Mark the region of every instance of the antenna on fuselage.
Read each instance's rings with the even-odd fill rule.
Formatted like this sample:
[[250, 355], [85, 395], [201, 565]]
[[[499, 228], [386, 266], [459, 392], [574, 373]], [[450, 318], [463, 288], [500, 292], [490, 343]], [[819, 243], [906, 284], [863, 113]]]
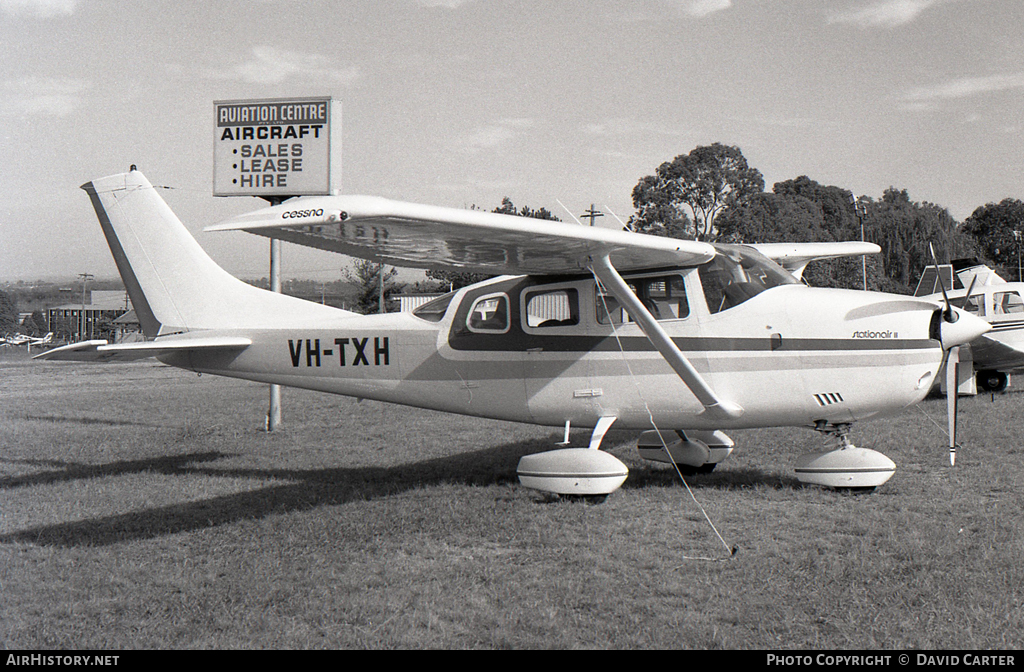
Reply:
[[625, 230], [630, 230], [627, 223], [623, 222], [623, 220], [619, 217], [606, 205], [604, 206], [608, 213], [612, 215], [622, 227], [624, 231]]
[[556, 201], [566, 212], [576, 223], [582, 226], [583, 224], [560, 200], [556, 199]]

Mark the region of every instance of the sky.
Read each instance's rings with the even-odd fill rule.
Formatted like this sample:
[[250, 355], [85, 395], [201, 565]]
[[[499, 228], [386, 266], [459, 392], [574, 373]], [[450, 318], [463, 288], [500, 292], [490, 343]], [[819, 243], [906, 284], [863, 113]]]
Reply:
[[[1024, 7], [1022, 0], [601, 0], [584, 2], [492, 0], [0, 0], [0, 281], [73, 278], [81, 272], [112, 279], [117, 273], [82, 183], [138, 165], [206, 250], [228, 272], [247, 279], [268, 275], [268, 241], [244, 232], [204, 232], [203, 227], [266, 205], [258, 198], [212, 196], [214, 100], [330, 96], [342, 106], [342, 191], [445, 206], [495, 208], [508, 196], [518, 207], [547, 208], [565, 221], [594, 205], [606, 214], [597, 224], [617, 227], [632, 214], [631, 189], [664, 162], [714, 141], [737, 146], [770, 185], [801, 176], [878, 199], [889, 186], [907, 190], [912, 200], [937, 203], [961, 221], [985, 203], [1024, 197]], [[283, 244], [283, 277], [334, 281], [351, 259]]]

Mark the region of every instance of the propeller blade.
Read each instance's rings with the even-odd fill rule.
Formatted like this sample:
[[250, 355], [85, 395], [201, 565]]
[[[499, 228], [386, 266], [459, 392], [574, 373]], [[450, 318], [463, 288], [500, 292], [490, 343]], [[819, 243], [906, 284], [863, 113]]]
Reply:
[[951, 466], [955, 465], [957, 446], [957, 419], [958, 389], [959, 345], [948, 350], [946, 365], [946, 381], [947, 415], [949, 439], [949, 457]]
[[951, 304], [948, 295], [939, 267], [932, 243], [929, 241], [929, 249], [932, 260], [936, 270], [937, 279], [938, 279], [946, 308], [943, 314], [944, 319], [948, 322], [956, 322], [957, 316], [951, 308]]

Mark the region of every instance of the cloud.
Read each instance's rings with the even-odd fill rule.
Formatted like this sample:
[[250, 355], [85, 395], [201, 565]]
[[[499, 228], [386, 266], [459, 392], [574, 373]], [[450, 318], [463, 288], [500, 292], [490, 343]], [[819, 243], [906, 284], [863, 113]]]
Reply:
[[683, 12], [691, 16], [700, 18], [716, 12], [725, 10], [732, 7], [732, 0], [682, 0], [679, 4]]
[[93, 86], [88, 81], [69, 78], [51, 78], [27, 77], [19, 79], [0, 81], [0, 116], [37, 116], [60, 117], [68, 116], [77, 110], [82, 104], [82, 94]]
[[455, 9], [474, 0], [414, 0], [415, 4], [429, 8], [442, 7], [450, 9]]
[[226, 68], [207, 71], [207, 77], [214, 79], [239, 80], [252, 84], [278, 84], [288, 80], [301, 79], [347, 86], [354, 84], [360, 77], [359, 69], [355, 66], [338, 66], [328, 57], [318, 54], [296, 52], [263, 45], [252, 47], [251, 59]]
[[698, 18], [726, 9], [732, 6], [732, 0], [669, 0], [670, 4], [678, 8], [681, 13]]
[[878, 26], [885, 27], [895, 27], [907, 24], [915, 20], [927, 9], [945, 0], [877, 0], [866, 6], [862, 6], [837, 13], [829, 18], [829, 23], [846, 23], [858, 25], [864, 27]]
[[676, 128], [659, 123], [646, 122], [624, 117], [608, 118], [599, 121], [584, 123], [578, 129], [586, 135], [601, 137], [616, 137], [636, 135], [658, 135], [672, 137], [684, 137], [689, 135], [691, 131]]
[[904, 100], [915, 102], [925, 102], [937, 100], [966, 98], [987, 93], [1024, 88], [1024, 73], [1012, 73], [973, 77], [961, 78], [930, 86], [914, 88], [903, 96]]
[[0, 0], [0, 9], [6, 14], [13, 16], [25, 16], [39, 18], [51, 18], [61, 16], [69, 16], [73, 14], [80, 0]]
[[533, 126], [533, 120], [517, 118], [499, 120], [498, 122], [478, 127], [469, 132], [462, 140], [461, 145], [465, 151], [475, 152], [500, 148], [513, 140], [524, 130]]

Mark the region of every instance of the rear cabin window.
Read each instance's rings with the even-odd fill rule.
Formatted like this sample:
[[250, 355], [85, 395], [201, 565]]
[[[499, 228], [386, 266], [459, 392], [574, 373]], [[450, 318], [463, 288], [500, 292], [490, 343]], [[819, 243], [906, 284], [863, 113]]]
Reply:
[[434, 299], [418, 307], [412, 311], [415, 316], [428, 321], [435, 322], [440, 322], [443, 318], [451, 302], [455, 295], [455, 292], [451, 292], [440, 297]]
[[471, 332], [482, 333], [506, 333], [509, 329], [509, 300], [507, 295], [503, 293], [479, 297], [474, 303], [467, 318], [467, 326]]
[[554, 290], [535, 292], [526, 294], [524, 319], [527, 327], [534, 328], [544, 328], [579, 325], [579, 302], [578, 291], [572, 287]]
[[[689, 314], [689, 304], [687, 299], [683, 277], [678, 275], [641, 278], [631, 278], [627, 280], [628, 285], [641, 302], [657, 320], [668, 320], [686, 318]], [[602, 324], [619, 324], [633, 321], [615, 297], [597, 287], [595, 296], [596, 302], [597, 321]]]

